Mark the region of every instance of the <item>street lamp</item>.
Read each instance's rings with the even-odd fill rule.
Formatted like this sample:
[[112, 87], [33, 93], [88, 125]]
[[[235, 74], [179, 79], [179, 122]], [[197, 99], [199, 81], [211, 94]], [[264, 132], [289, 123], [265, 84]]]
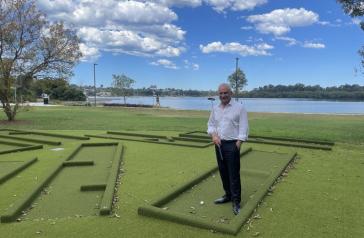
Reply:
[[96, 108], [96, 79], [95, 68], [97, 64], [95, 62], [93, 65], [94, 80], [94, 102]]

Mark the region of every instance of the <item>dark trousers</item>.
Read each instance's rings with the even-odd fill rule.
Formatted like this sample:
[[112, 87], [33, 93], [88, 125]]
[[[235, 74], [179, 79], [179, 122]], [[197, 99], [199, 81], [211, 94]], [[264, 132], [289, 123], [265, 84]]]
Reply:
[[[240, 203], [241, 199], [241, 192], [240, 169], [240, 152], [236, 145], [236, 141], [221, 141], [220, 149], [221, 151], [221, 156], [219, 151], [219, 147], [215, 145], [216, 156], [223, 187], [225, 191], [225, 195], [230, 198], [234, 202]], [[221, 157], [222, 154], [222, 159]]]

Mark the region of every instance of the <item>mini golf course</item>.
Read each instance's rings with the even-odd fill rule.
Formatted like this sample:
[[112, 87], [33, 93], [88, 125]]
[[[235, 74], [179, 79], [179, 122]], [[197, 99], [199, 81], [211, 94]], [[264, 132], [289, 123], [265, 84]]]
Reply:
[[[177, 150], [184, 154], [187, 160], [199, 160], [199, 157], [189, 159], [189, 155], [198, 154], [204, 158], [209, 150], [209, 157], [214, 156], [210, 141], [204, 132], [189, 132], [173, 136], [115, 131], [109, 131], [95, 134], [73, 135], [38, 131], [0, 130], [0, 153], [7, 154], [4, 158], [0, 156], [0, 196], [2, 187], [15, 180], [22, 180], [22, 173], [35, 169], [33, 164], [49, 163], [49, 170], [45, 171], [43, 176], [28, 191], [17, 197], [7, 206], [0, 207], [0, 223], [19, 221], [23, 222], [74, 217], [78, 218], [94, 216], [112, 215], [115, 208], [117, 187], [120, 172], [123, 168], [121, 160], [125, 156], [124, 147], [130, 154], [137, 153], [143, 155], [137, 159], [144, 161], [135, 173], [141, 174], [156, 171], [154, 160], [159, 160], [158, 164], [169, 163], [173, 167], [183, 167], [171, 158], [167, 160], [160, 154], [160, 158], [148, 157], [148, 151], [143, 152], [143, 147], [159, 151]], [[176, 184], [154, 197], [151, 201], [139, 202], [134, 212], [140, 215], [159, 219], [233, 235], [238, 233], [275, 182], [285, 169], [297, 156], [296, 152], [283, 153], [254, 149], [254, 140], [249, 144], [252, 148], [244, 147], [241, 153], [242, 207], [241, 213], [237, 216], [232, 215], [230, 203], [218, 206], [212, 205], [212, 201], [222, 195], [222, 187], [216, 164], [212, 161], [213, 165], [203, 171], [197, 170], [195, 174], [181, 184]], [[332, 150], [333, 142], [293, 140], [288, 138], [254, 137], [265, 142], [273, 142], [264, 144], [275, 145], [278, 151], [280, 146], [298, 147], [302, 149], [313, 149]], [[65, 149], [64, 153], [56, 159], [31, 157], [37, 152], [21, 151], [26, 148], [37, 149], [48, 156], [52, 149], [56, 149], [61, 145]], [[168, 171], [158, 168], [164, 181], [168, 181], [172, 178]], [[153, 184], [154, 180], [142, 182], [144, 188], [148, 194], [147, 184]], [[200, 162], [196, 161], [196, 166], [192, 164], [188, 171], [197, 166]], [[18, 150], [21, 154], [22, 160], [16, 155]], [[147, 157], [150, 164], [144, 162]], [[133, 186], [138, 187], [139, 180]], [[88, 144], [83, 142], [89, 140]], [[152, 190], [148, 191], [153, 194]]]
[[[313, 149], [328, 150], [332, 150], [332, 145], [333, 147], [335, 143], [330, 141], [324, 141], [308, 140], [291, 138], [275, 137], [271, 137], [256, 135], [249, 135], [249, 142], [252, 143], [270, 144], [272, 145], [285, 146], [303, 148]], [[185, 138], [197, 138], [206, 140], [210, 140], [210, 136], [205, 132], [201, 131], [193, 131], [185, 133], [179, 134], [180, 137]]]
[[35, 145], [22, 143], [6, 140], [2, 139], [4, 140], [0, 140], [0, 154], [5, 154], [23, 151], [30, 150], [34, 150], [43, 148], [43, 146], [41, 145]]
[[117, 144], [106, 143], [94, 144], [83, 144], [69, 157], [50, 176], [55, 177], [47, 185], [47, 190], [34, 201], [34, 205], [25, 219], [44, 218], [51, 218], [72, 216], [76, 215], [80, 216], [99, 215], [106, 215], [111, 213], [112, 200], [120, 162], [122, 150], [122, 146]]
[[[67, 158], [53, 169], [46, 178], [42, 181], [24, 198], [17, 201], [12, 206], [5, 214], [1, 214], [0, 219], [1, 222], [11, 222], [16, 220], [21, 214], [28, 215], [26, 219], [39, 218], [51, 218], [72, 216], [76, 214], [82, 216], [95, 214], [106, 215], [110, 214], [113, 200], [115, 186], [118, 174], [120, 162], [122, 157], [122, 146], [117, 143], [83, 143], [76, 148]], [[8, 170], [15, 170], [10, 167]]]
[[4, 160], [0, 160], [0, 184], [4, 183], [5, 182], [23, 170], [37, 161], [37, 158], [34, 158], [27, 161], [22, 161]]
[[169, 145], [180, 146], [200, 148], [204, 148], [213, 145], [211, 141], [202, 140], [197, 138], [171, 137], [156, 135], [147, 134], [129, 133], [125, 132], [107, 131], [107, 134], [89, 135], [85, 135], [88, 137], [93, 137], [107, 139], [121, 140], [134, 141], [150, 143], [163, 144]]
[[169, 220], [180, 223], [213, 230], [235, 235], [246, 221], [277, 178], [283, 171], [288, 164], [294, 159], [296, 155], [282, 154], [259, 151], [254, 151], [250, 148], [241, 153], [242, 163], [241, 162], [242, 198], [242, 212], [237, 216], [233, 215], [231, 211], [231, 203], [215, 206], [212, 210], [210, 206], [206, 206], [205, 202], [209, 203], [221, 195], [219, 190], [217, 190], [221, 183], [217, 166], [210, 171], [178, 188], [173, 192], [162, 197], [150, 206], [139, 207], [138, 213], [142, 215], [149, 216]]

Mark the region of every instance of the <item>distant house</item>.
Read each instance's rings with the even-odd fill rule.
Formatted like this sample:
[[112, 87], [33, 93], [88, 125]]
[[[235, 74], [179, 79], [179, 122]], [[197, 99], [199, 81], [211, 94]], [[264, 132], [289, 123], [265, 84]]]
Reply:
[[111, 92], [102, 91], [100, 92], [99, 92], [95, 95], [103, 97], [111, 96]]

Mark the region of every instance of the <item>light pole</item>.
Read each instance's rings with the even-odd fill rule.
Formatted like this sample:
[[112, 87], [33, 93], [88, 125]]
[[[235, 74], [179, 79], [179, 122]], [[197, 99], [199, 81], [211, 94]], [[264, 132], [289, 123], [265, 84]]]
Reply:
[[96, 79], [95, 68], [97, 64], [95, 62], [93, 65], [94, 80], [94, 102], [96, 108]]
[[17, 102], [17, 85], [15, 85], [14, 90], [14, 98], [16, 104]]
[[237, 102], [238, 100], [238, 74], [237, 76], [238, 70], [238, 63], [239, 59], [237, 56], [236, 60], [236, 64], [235, 79], [235, 84], [236, 82], [235, 87], [236, 87], [235, 90], [235, 97]]

